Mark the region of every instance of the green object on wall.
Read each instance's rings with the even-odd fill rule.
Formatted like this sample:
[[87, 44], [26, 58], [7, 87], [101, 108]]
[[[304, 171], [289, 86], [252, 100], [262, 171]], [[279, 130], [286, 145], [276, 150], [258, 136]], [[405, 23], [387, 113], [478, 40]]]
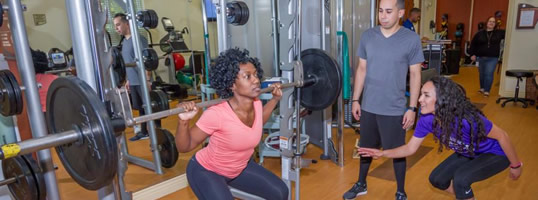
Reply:
[[350, 75], [349, 51], [348, 42], [348, 38], [346, 33], [342, 31], [338, 31], [337, 34], [339, 36], [343, 36], [342, 59], [341, 57], [342, 61], [343, 87], [343, 99], [350, 99], [351, 94]]

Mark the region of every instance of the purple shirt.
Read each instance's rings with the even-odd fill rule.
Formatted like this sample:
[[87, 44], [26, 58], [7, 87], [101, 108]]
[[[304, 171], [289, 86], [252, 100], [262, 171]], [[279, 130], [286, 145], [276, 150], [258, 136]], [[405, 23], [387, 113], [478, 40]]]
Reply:
[[[456, 132], [454, 132], [451, 136], [449, 144], [449, 148], [464, 156], [469, 157], [474, 157], [469, 154], [470, 134], [470, 125], [467, 120], [464, 119], [462, 123], [461, 131], [463, 134], [461, 140], [457, 140], [455, 136]], [[480, 142], [478, 148], [475, 147], [474, 154], [475, 152], [474, 158], [475, 157], [483, 153], [490, 153], [498, 155], [505, 155], [498, 141], [494, 139], [487, 137], [484, 141]], [[427, 114], [421, 116], [418, 121], [415, 129], [414, 136], [418, 138], [423, 138], [429, 133], [433, 133], [433, 126], [434, 114]], [[485, 117], [481, 116], [481, 120], [483, 120], [485, 131], [488, 135], [494, 125]], [[464, 145], [463, 152], [457, 151], [455, 146]], [[475, 123], [473, 126], [476, 131], [478, 125]], [[438, 138], [440, 138], [440, 134], [433, 134]]]

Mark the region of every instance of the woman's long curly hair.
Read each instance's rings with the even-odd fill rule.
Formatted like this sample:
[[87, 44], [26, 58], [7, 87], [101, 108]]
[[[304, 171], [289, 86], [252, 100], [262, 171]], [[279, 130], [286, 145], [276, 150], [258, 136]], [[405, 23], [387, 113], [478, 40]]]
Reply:
[[451, 135], [457, 141], [462, 141], [462, 136], [463, 120], [466, 120], [470, 126], [470, 141], [468, 149], [464, 146], [467, 144], [460, 144], [452, 142], [455, 151], [460, 153], [468, 151], [469, 155], [474, 155], [474, 150], [479, 148], [479, 143], [486, 139], [486, 134], [483, 121], [480, 116], [484, 116], [482, 112], [472, 104], [467, 96], [464, 88], [451, 80], [443, 77], [433, 77], [428, 81], [431, 81], [435, 87], [436, 95], [435, 112], [434, 116], [433, 129], [435, 135], [439, 135], [439, 139], [434, 137], [435, 141], [439, 140], [440, 145], [439, 150], [440, 152], [444, 148], [449, 148]]
[[240, 70], [239, 65], [242, 64], [252, 63], [255, 67], [257, 71], [257, 77], [261, 80], [263, 74], [263, 70], [260, 63], [258, 59], [250, 56], [248, 50], [236, 48], [229, 49], [223, 52], [216, 58], [209, 71], [209, 75], [210, 83], [211, 87], [215, 89], [217, 94], [222, 98], [229, 98], [233, 96], [233, 92], [231, 88], [235, 82], [237, 75]]

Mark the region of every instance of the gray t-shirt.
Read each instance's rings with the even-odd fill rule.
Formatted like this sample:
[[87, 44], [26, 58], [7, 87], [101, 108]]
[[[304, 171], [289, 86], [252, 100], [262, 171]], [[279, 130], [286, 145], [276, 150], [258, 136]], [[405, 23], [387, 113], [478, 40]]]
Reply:
[[[132, 36], [128, 39], [124, 39], [122, 43], [122, 55], [125, 63], [134, 63], [135, 61], [135, 55], [134, 48], [132, 40]], [[138, 69], [134, 67], [126, 67], [127, 77], [128, 80], [130, 85], [140, 85], [141, 83], [139, 77]], [[146, 38], [142, 36], [140, 36], [141, 48], [143, 49], [148, 47], [148, 43]]]
[[406, 110], [406, 100], [405, 96], [406, 84], [406, 77], [410, 66], [425, 61], [419, 36], [415, 33], [407, 29], [402, 27], [395, 33], [387, 38], [383, 35], [379, 26], [366, 30], [361, 36], [358, 51], [358, 56], [363, 59], [367, 60], [366, 74], [362, 96], [361, 109], [371, 113], [389, 116], [400, 116], [404, 114]]

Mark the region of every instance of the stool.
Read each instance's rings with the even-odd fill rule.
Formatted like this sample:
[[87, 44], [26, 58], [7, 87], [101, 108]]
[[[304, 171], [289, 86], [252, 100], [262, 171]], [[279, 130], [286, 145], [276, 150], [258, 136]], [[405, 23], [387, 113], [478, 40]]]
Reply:
[[524, 98], [520, 98], [518, 97], [519, 93], [519, 84], [523, 79], [523, 77], [527, 78], [535, 76], [533, 72], [529, 70], [507, 70], [505, 74], [506, 76], [515, 77], [518, 79], [516, 86], [515, 93], [514, 97], [501, 97], [496, 100], [496, 103], [498, 103], [502, 100], [506, 100], [500, 105], [503, 107], [509, 102], [514, 102], [516, 105], [518, 101], [519, 102], [523, 103], [523, 108], [529, 107], [528, 106], [529, 102], [531, 104], [529, 105], [534, 105], [535, 101], [531, 99]]

